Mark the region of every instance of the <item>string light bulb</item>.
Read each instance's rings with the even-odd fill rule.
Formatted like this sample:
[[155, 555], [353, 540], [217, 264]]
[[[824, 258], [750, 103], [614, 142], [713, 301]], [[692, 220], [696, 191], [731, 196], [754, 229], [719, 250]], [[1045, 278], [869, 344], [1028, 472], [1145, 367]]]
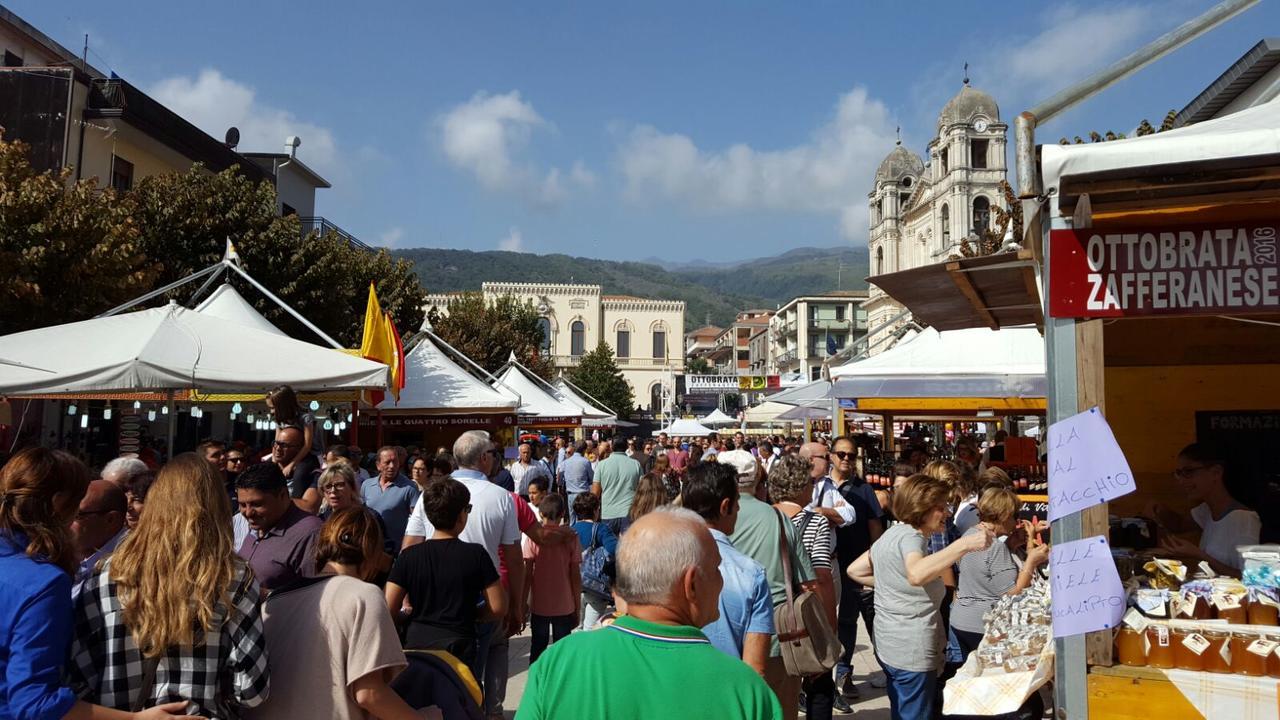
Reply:
[[133, 409], [136, 410], [140, 410], [141, 408], [141, 402], [135, 400], [133, 404]]
[[156, 419], [156, 411], [153, 409], [147, 411], [147, 417], [149, 422], [154, 422]]
[[80, 428], [84, 429], [89, 427], [89, 417], [87, 413], [81, 416]]
[[67, 406], [67, 413], [69, 416], [73, 416], [77, 414], [78, 409], [76, 404], [73, 403]]
[[242, 405], [238, 402], [233, 404], [231, 411], [232, 415], [239, 415], [242, 411]]
[[110, 420], [112, 417], [112, 409], [109, 405], [103, 408], [103, 420]]

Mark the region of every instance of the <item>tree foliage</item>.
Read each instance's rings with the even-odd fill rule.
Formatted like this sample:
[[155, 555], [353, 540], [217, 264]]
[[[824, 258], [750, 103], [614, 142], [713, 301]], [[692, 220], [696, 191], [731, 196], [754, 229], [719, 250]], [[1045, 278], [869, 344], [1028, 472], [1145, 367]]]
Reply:
[[69, 184], [69, 171], [37, 173], [30, 165], [28, 146], [20, 142], [6, 142], [0, 137], [0, 335], [71, 321], [87, 319], [150, 289], [157, 268], [141, 252], [138, 227], [127, 204], [111, 189], [99, 189], [93, 179]]
[[701, 374], [714, 374], [714, 368], [708, 360], [704, 357], [699, 356], [693, 358], [688, 361], [686, 369], [687, 373], [696, 375]]
[[[1135, 136], [1145, 136], [1173, 129], [1177, 116], [1177, 111], [1172, 109], [1167, 112], [1158, 128], [1152, 126], [1148, 119], [1143, 119], [1134, 132]], [[1109, 131], [1104, 134], [1092, 130], [1087, 141], [1077, 135], [1071, 140], [1064, 136], [1059, 141], [1060, 145], [1095, 143], [1111, 141], [1127, 138], [1126, 134]]]
[[576, 366], [569, 373], [570, 380], [581, 389], [616, 413], [620, 419], [627, 419], [635, 406], [634, 394], [615, 362], [614, 351], [608, 343], [601, 341], [595, 349], [583, 355]]
[[451, 300], [446, 313], [433, 309], [428, 316], [436, 334], [490, 372], [496, 372], [506, 363], [513, 352], [521, 363], [546, 380], [552, 378], [553, 364], [551, 358], [541, 354], [543, 335], [538, 312], [531, 301], [523, 301], [509, 294], [487, 301], [481, 293], [467, 292]]
[[[297, 216], [278, 216], [276, 191], [268, 182], [254, 183], [233, 168], [213, 175], [196, 166], [186, 173], [144, 177], [132, 192], [143, 251], [160, 264], [160, 283], [172, 282], [219, 261], [228, 238], [234, 243], [248, 273], [297, 311], [348, 348], [360, 345], [368, 286], [373, 282], [383, 309], [391, 313], [401, 333], [415, 331], [421, 324], [425, 294], [410, 263], [392, 258], [385, 250], [375, 253], [353, 246], [336, 233], [302, 235]], [[292, 335], [314, 341], [313, 334], [260, 292], [232, 281], [265, 317]], [[184, 299], [191, 291], [178, 291]]]

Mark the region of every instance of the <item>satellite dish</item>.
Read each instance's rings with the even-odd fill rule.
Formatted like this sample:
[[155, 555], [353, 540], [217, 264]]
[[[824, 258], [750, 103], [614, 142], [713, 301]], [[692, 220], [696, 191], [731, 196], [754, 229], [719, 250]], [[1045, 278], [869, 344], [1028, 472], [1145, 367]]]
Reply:
[[238, 146], [240, 139], [240, 132], [236, 127], [232, 126], [226, 131], [224, 144], [230, 149], [234, 149]]

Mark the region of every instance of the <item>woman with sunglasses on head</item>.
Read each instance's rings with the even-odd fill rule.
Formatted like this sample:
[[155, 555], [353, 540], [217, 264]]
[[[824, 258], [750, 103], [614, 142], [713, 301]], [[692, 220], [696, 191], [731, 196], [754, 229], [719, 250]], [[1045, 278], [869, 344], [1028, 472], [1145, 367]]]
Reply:
[[[1243, 563], [1237, 546], [1258, 544], [1261, 530], [1261, 521], [1258, 514], [1241, 503], [1232, 493], [1228, 485], [1231, 480], [1228, 469], [1229, 461], [1225, 452], [1204, 443], [1192, 443], [1179, 452], [1173, 474], [1176, 491], [1190, 501], [1189, 519], [1155, 502], [1148, 504], [1147, 513], [1164, 531], [1161, 535], [1160, 550], [1170, 555], [1190, 560], [1194, 564], [1205, 560], [1216, 574], [1239, 575]], [[1177, 533], [1194, 532], [1198, 527], [1201, 532], [1199, 544], [1177, 537]]]

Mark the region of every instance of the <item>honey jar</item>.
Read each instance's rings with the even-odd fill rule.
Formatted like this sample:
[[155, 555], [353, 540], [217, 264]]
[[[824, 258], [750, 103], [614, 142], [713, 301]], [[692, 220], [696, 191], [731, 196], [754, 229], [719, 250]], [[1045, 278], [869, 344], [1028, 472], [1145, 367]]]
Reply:
[[1178, 669], [1198, 671], [1204, 670], [1204, 655], [1207, 648], [1207, 639], [1195, 631], [1183, 629], [1177, 629], [1173, 631], [1174, 665]]
[[[1268, 677], [1275, 678], [1280, 678], [1280, 656], [1274, 650], [1266, 659], [1266, 673]], [[1280, 635], [1267, 634], [1262, 637], [1278, 644], [1276, 649], [1280, 649]]]
[[[1169, 669], [1175, 667], [1175, 655], [1173, 634], [1168, 626], [1152, 624], [1147, 627], [1146, 634], [1148, 642], [1147, 653], [1147, 666], [1155, 668]], [[1277, 668], [1280, 671], [1280, 656], [1276, 656]]]
[[[1268, 659], [1274, 656], [1273, 648], [1263, 638], [1259, 633], [1233, 633], [1230, 641], [1231, 657], [1231, 671], [1236, 674], [1257, 677], [1266, 675]], [[1264, 644], [1254, 645], [1262, 639]]]
[[1139, 632], [1128, 626], [1124, 626], [1119, 629], [1115, 642], [1115, 648], [1118, 661], [1122, 665], [1138, 667], [1147, 665], [1146, 652], [1144, 648], [1145, 638], [1144, 633]]
[[1275, 626], [1280, 625], [1280, 609], [1273, 605], [1257, 601], [1251, 601], [1248, 605], [1247, 618], [1248, 624], [1253, 625]]
[[1203, 669], [1208, 672], [1228, 674], [1232, 672], [1232, 662], [1231, 633], [1226, 631], [1205, 631], [1200, 634], [1210, 643], [1201, 655], [1203, 662]]

